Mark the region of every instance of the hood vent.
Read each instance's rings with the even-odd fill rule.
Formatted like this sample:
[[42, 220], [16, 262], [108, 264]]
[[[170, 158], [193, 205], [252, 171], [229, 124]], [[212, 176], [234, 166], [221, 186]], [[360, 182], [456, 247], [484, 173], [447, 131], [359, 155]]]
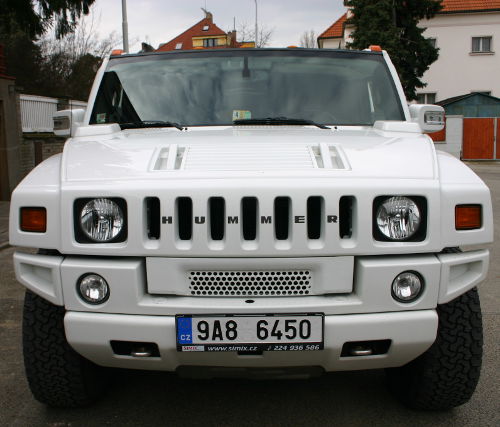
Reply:
[[339, 149], [335, 146], [323, 143], [309, 147], [314, 155], [317, 167], [317, 168], [330, 169], [346, 169], [338, 150]]
[[176, 144], [172, 144], [165, 148], [161, 149], [154, 166], [154, 170], [177, 170], [182, 168], [182, 162], [184, 158], [185, 151], [186, 151], [185, 147], [180, 147]]
[[153, 170], [159, 171], [178, 170], [213, 171], [242, 171], [328, 169], [338, 170], [347, 169], [347, 164], [339, 146], [322, 143], [310, 145], [294, 144], [259, 143], [247, 144], [209, 144], [182, 146], [172, 144], [156, 152]]

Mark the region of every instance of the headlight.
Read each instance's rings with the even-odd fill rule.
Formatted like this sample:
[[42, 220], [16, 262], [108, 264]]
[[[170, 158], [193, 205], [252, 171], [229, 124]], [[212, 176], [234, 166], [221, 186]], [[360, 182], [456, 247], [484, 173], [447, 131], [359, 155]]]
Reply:
[[405, 240], [411, 238], [419, 229], [421, 222], [421, 211], [415, 202], [411, 198], [400, 196], [388, 198], [381, 203], [376, 212], [376, 223], [380, 232], [387, 238], [393, 240]]
[[118, 204], [112, 200], [104, 198], [99, 198], [88, 201], [82, 208], [79, 217], [81, 229], [87, 238], [95, 242], [109, 242], [119, 236], [123, 229], [124, 225], [124, 215], [122, 210]]

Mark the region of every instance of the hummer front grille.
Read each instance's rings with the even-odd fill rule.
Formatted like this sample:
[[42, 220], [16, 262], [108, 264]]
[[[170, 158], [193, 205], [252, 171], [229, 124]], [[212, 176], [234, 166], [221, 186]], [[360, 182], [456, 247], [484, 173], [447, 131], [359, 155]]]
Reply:
[[277, 248], [284, 248], [295, 239], [299, 239], [319, 244], [331, 233], [327, 228], [338, 227], [337, 239], [348, 239], [352, 237], [353, 229], [353, 207], [356, 200], [351, 196], [344, 196], [334, 202], [322, 196], [313, 195], [299, 201], [289, 196], [284, 195], [264, 200], [252, 196], [240, 198], [236, 200], [218, 196], [208, 197], [203, 205], [197, 204], [193, 198], [184, 196], [172, 199], [170, 211], [155, 197], [146, 197], [146, 234], [150, 240], [173, 239], [176, 246], [188, 249], [190, 242], [198, 243], [200, 239], [213, 248], [223, 248], [230, 241], [239, 241], [242, 247], [253, 248], [262, 241], [271, 239]]

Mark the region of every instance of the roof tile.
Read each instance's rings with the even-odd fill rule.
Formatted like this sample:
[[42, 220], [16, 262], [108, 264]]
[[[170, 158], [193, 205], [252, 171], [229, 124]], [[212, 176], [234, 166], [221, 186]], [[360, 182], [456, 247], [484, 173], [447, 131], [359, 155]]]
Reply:
[[342, 38], [344, 33], [344, 25], [347, 19], [347, 13], [345, 13], [326, 30], [321, 34], [318, 37], [318, 39], [325, 38]]
[[482, 11], [500, 9], [500, 0], [442, 0], [443, 10], [442, 8], [441, 13], [459, 12], [476, 11], [480, 10]]

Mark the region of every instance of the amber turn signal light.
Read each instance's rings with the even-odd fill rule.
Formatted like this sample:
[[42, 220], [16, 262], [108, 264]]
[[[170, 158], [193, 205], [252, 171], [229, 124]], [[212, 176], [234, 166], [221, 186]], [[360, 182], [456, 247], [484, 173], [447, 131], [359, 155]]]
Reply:
[[22, 207], [20, 213], [20, 225], [21, 231], [27, 232], [44, 233], [46, 232], [47, 218], [46, 209], [42, 207]]
[[455, 209], [455, 226], [456, 230], [468, 230], [477, 229], [481, 228], [482, 216], [482, 210], [481, 205], [457, 205]]

